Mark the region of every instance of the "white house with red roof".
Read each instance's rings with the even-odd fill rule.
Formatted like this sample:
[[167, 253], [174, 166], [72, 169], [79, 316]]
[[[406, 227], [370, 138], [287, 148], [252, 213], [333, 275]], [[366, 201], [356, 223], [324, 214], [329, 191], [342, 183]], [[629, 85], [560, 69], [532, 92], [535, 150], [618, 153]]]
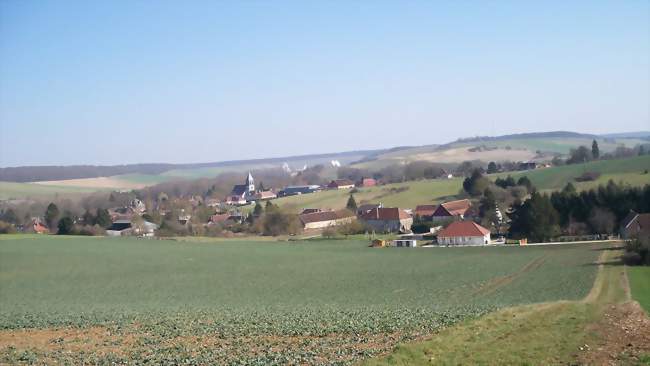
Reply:
[[490, 243], [490, 231], [478, 224], [472, 221], [457, 221], [452, 223], [438, 233], [438, 244], [441, 245], [453, 246], [474, 245], [485, 245]]

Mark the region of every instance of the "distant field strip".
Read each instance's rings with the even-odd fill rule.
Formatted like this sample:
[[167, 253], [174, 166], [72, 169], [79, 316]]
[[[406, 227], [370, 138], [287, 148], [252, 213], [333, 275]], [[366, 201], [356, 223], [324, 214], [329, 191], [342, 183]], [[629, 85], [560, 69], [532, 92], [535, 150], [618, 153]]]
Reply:
[[[4, 237], [0, 242], [0, 329], [0, 362], [13, 363], [26, 348], [35, 359], [47, 363], [85, 363], [125, 362], [140, 363], [181, 362], [188, 359], [202, 364], [281, 364], [292, 363], [325, 364], [347, 364], [389, 350], [398, 342], [421, 338], [443, 327], [507, 306], [565, 299], [578, 300], [587, 294], [595, 277], [599, 245], [536, 247], [426, 249], [368, 248], [366, 241], [260, 242], [232, 241], [180, 242], [165, 240], [41, 237]], [[32, 337], [18, 329], [43, 329], [32, 336], [48, 338], [47, 346], [35, 347], [40, 343], [11, 343], [12, 334]], [[113, 340], [117, 342], [117, 348], [98, 346]], [[76, 328], [88, 329], [80, 341]], [[487, 285], [492, 287], [477, 294], [475, 290]], [[495, 285], [489, 285], [499, 278], [508, 278]]]

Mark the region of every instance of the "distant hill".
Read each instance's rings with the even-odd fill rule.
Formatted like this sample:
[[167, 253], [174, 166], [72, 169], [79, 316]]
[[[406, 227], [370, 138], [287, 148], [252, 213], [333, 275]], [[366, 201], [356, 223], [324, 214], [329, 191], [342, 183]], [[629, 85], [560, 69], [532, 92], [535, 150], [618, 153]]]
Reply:
[[[362, 150], [337, 153], [318, 154], [273, 158], [202, 163], [182, 164], [170, 164], [160, 163], [105, 166], [84, 165], [62, 166], [32, 166], [0, 168], [0, 181], [13, 182], [59, 181], [64, 180], [103, 177], [109, 177], [130, 174], [158, 175], [172, 171], [199, 170], [210, 168], [222, 168], [214, 171], [229, 170], [239, 170], [238, 167], [244, 167], [253, 169], [257, 167], [266, 167], [273, 165], [279, 167], [285, 162], [300, 165], [306, 164], [311, 165], [323, 163], [332, 160], [339, 160], [342, 164], [361, 159], [366, 156], [379, 153], [383, 150]], [[182, 177], [184, 174], [172, 174], [177, 177]], [[187, 177], [196, 177], [190, 173]]]
[[335, 153], [305, 155], [273, 158], [185, 164], [172, 164], [160, 163], [105, 166], [84, 165], [66, 166], [33, 166], [0, 168], [0, 181], [9, 182], [52, 182], [56, 184], [66, 180], [111, 177], [135, 184], [153, 183], [177, 179], [193, 179], [216, 176], [220, 173], [272, 168], [279, 168], [286, 162], [294, 169], [299, 169], [306, 165], [327, 164], [332, 160], [337, 160], [342, 164], [375, 169], [397, 163], [403, 163], [416, 160], [424, 160], [445, 163], [459, 163], [466, 160], [495, 161], [511, 160], [516, 161], [535, 159], [548, 154], [566, 154], [572, 148], [582, 145], [590, 145], [592, 139], [597, 139], [602, 151], [611, 151], [621, 144], [631, 146], [649, 141], [650, 132], [643, 131], [602, 135], [585, 134], [566, 131], [552, 131], [491, 136], [479, 136], [459, 139], [453, 142], [441, 145], [403, 146], [374, 150], [364, 150]]
[[639, 131], [635, 132], [617, 133], [606, 134], [600, 135], [601, 137], [610, 138], [639, 138], [646, 139], [650, 138], [650, 131]]

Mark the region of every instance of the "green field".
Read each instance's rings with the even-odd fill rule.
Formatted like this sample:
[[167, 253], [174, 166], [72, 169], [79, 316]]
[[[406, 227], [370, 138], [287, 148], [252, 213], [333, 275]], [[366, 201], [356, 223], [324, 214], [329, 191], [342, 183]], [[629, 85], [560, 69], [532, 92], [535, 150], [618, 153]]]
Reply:
[[[0, 240], [0, 329], [0, 362], [13, 362], [21, 357], [52, 362], [151, 362], [180, 362], [188, 358], [197, 363], [280, 364], [292, 362], [319, 364], [347, 364], [391, 349], [396, 343], [424, 336], [444, 326], [506, 306], [584, 297], [590, 290], [597, 271], [593, 263], [600, 253], [595, 246], [566, 246], [544, 247], [376, 249], [367, 247], [365, 241], [256, 242], [184, 242], [157, 240], [7, 236]], [[21, 328], [43, 328], [55, 341], [55, 346], [25, 350], [4, 341], [8, 335], [33, 336], [39, 332], [21, 333]], [[80, 343], [77, 327], [97, 333], [83, 352], [64, 352]]]
[[[646, 184], [650, 184], [650, 174], [645, 174], [645, 170], [650, 170], [650, 155], [623, 159], [595, 161], [584, 164], [578, 164], [568, 165], [523, 172], [509, 173], [503, 173], [496, 176], [506, 176], [509, 174], [515, 177], [525, 175], [529, 177], [535, 186], [542, 190], [555, 190], [563, 188], [567, 182], [571, 182], [579, 189], [586, 189], [594, 187], [600, 184], [606, 184], [611, 179], [617, 182], [622, 182], [637, 186], [641, 186]], [[585, 172], [597, 172], [603, 174], [595, 181], [578, 183], [574, 179]]]
[[646, 266], [641, 266], [637, 267], [628, 267], [628, 275], [632, 296], [634, 300], [638, 301], [648, 314], [650, 314], [650, 267]]
[[32, 198], [35, 199], [44, 198], [51, 198], [58, 195], [61, 196], [77, 196], [83, 193], [90, 193], [98, 190], [97, 189], [80, 187], [54, 186], [50, 186], [28, 183], [0, 182], [0, 200]]

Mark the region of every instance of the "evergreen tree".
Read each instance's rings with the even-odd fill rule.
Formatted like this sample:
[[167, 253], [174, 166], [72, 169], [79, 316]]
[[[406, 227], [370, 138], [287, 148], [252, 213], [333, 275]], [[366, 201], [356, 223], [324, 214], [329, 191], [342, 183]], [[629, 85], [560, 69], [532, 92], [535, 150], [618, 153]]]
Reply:
[[86, 225], [94, 225], [96, 220], [94, 215], [88, 210], [87, 209], [82, 217], [83, 219], [83, 223]]
[[255, 206], [253, 212], [253, 216], [258, 217], [259, 217], [263, 214], [264, 210], [262, 206], [258, 201]]
[[577, 193], [575, 186], [570, 182], [568, 182], [565, 186], [562, 191], [563, 194], [568, 195], [573, 195]]
[[532, 183], [528, 177], [526, 176], [521, 176], [517, 182], [517, 185], [526, 187], [526, 188], [529, 193], [533, 191], [534, 189], [534, 187]]
[[463, 188], [466, 192], [472, 196], [477, 196], [481, 195], [490, 183], [488, 179], [484, 177], [479, 169], [475, 169], [470, 177], [466, 178], [463, 182]]
[[109, 210], [103, 209], [99, 209], [98, 208], [97, 213], [95, 220], [95, 224], [103, 228], [106, 228], [112, 225], [112, 220], [108, 211]]
[[600, 154], [599, 153], [599, 149], [597, 141], [594, 139], [592, 143], [592, 156], [595, 160], [599, 159]]
[[355, 199], [354, 198], [353, 194], [350, 194], [349, 198], [347, 202], [346, 207], [347, 209], [353, 212], [356, 212], [357, 210], [357, 204]]
[[60, 235], [68, 235], [72, 233], [73, 228], [74, 224], [71, 218], [67, 216], [58, 221], [58, 230], [57, 234]]
[[511, 220], [510, 233], [514, 238], [527, 238], [532, 242], [541, 242], [549, 240], [560, 233], [559, 220], [559, 215], [553, 206], [548, 196], [543, 196], [534, 191], [531, 197], [521, 205], [513, 206], [513, 211], [510, 215]]
[[498, 172], [498, 167], [496, 163], [492, 161], [492, 162], [489, 163], [487, 169], [487, 174], [492, 174]]
[[45, 217], [45, 221], [47, 225], [51, 230], [55, 229], [57, 223], [59, 218], [60, 214], [58, 207], [53, 203], [50, 203], [47, 207], [46, 211], [44, 215]]

